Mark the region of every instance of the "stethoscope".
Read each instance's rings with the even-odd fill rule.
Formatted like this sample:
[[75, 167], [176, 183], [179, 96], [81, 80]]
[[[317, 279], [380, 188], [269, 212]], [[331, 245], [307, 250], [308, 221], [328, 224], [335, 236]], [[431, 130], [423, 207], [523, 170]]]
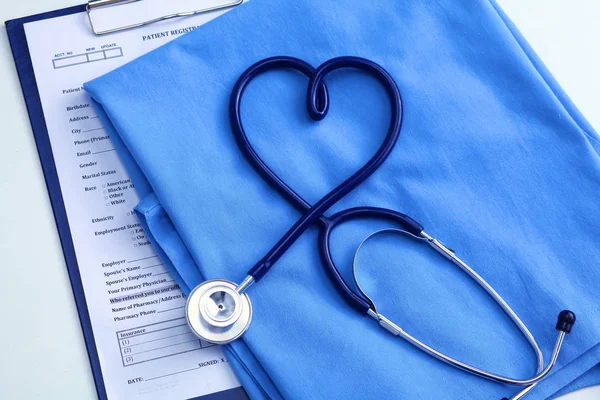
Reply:
[[[261, 61], [248, 68], [237, 81], [230, 98], [230, 122], [239, 147], [258, 173], [303, 214], [300, 218], [265, 256], [249, 270], [245, 279], [239, 285], [223, 279], [205, 281], [190, 292], [186, 305], [186, 314], [188, 323], [194, 333], [203, 340], [216, 344], [227, 344], [239, 338], [249, 327], [252, 317], [252, 304], [246, 291], [254, 283], [260, 280], [303, 233], [316, 221], [320, 225], [319, 246], [321, 258], [330, 278], [339, 292], [352, 308], [373, 318], [386, 330], [395, 336], [399, 336], [426, 353], [457, 368], [496, 382], [525, 387], [510, 399], [515, 400], [522, 398], [541, 380], [548, 375], [556, 363], [565, 335], [570, 332], [575, 321], [575, 314], [565, 309], [559, 313], [557, 325], [558, 334], [550, 361], [545, 367], [542, 353], [533, 336], [517, 315], [496, 291], [480, 276], [457, 256], [454, 251], [426, 233], [421, 225], [406, 215], [388, 209], [372, 207], [359, 207], [343, 210], [330, 217], [323, 215], [326, 211], [375, 172], [390, 154], [399, 136], [402, 118], [402, 103], [399, 90], [393, 78], [380, 66], [372, 61], [355, 57], [340, 57], [329, 60], [316, 69], [302, 60], [290, 57], [273, 57]], [[529, 379], [514, 379], [486, 371], [460, 361], [432, 348], [411, 335], [377, 311], [376, 305], [359, 284], [356, 271], [358, 254], [365, 242], [382, 233], [404, 235], [427, 244], [463, 270], [494, 299], [527, 339], [537, 357], [537, 374]], [[281, 68], [297, 70], [310, 78], [307, 94], [307, 110], [313, 120], [321, 120], [327, 115], [329, 108], [329, 97], [324, 77], [331, 72], [343, 68], [355, 68], [371, 74], [383, 85], [391, 102], [391, 125], [382, 144], [369, 161], [315, 204], [311, 205], [276, 175], [258, 155], [249, 141], [242, 124], [240, 106], [243, 94], [250, 81], [263, 72]], [[365, 218], [376, 218], [390, 221], [402, 227], [384, 229], [371, 234], [359, 246], [354, 257], [353, 270], [357, 293], [350, 288], [338, 270], [331, 255], [330, 238], [333, 229], [347, 221]]]

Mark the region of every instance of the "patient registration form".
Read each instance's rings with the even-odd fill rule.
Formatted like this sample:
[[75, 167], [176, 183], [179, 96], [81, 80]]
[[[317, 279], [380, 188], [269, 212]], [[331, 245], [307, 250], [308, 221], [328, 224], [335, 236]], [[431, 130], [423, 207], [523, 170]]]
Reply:
[[98, 37], [92, 34], [86, 14], [81, 13], [25, 24], [25, 30], [75, 250], [108, 399], [188, 399], [223, 391], [240, 386], [220, 348], [199, 340], [188, 329], [184, 315], [185, 298], [153, 250], [132, 209], [139, 202], [134, 188], [92, 106], [82, 84], [111, 70], [227, 12], [221, 11], [192, 17], [176, 19], [112, 35]]

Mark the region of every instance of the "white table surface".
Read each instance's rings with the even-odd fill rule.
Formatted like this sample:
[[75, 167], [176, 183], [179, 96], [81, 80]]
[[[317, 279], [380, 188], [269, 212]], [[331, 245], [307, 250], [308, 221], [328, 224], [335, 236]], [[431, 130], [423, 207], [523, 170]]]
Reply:
[[[3, 23], [0, 32], [0, 117], [2, 141], [0, 149], [0, 256], [3, 265], [2, 272], [0, 348], [0, 399], [96, 399], [96, 394], [67, 272], [32, 133]], [[520, 29], [592, 125], [600, 130], [600, 112], [597, 96], [600, 91], [600, 47], [600, 3], [596, 0], [498, 0], [504, 9]], [[79, 0], [1, 0], [0, 5], [0, 21], [79, 4]], [[560, 400], [600, 400], [600, 385], [573, 393]]]

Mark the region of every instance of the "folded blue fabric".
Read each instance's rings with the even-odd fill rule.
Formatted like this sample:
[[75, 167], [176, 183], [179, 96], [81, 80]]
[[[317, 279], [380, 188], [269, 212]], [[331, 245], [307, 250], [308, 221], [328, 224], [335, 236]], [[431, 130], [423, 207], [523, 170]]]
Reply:
[[[404, 100], [404, 123], [397, 147], [381, 169], [330, 211], [361, 205], [388, 207], [408, 214], [424, 225], [427, 232], [449, 244], [505, 298], [536, 337], [547, 359], [554, 343], [556, 314], [565, 307], [577, 312], [578, 322], [565, 344], [555, 371], [527, 397], [545, 399], [584, 385], [599, 383], [596, 365], [600, 362], [599, 249], [600, 140], [496, 4], [488, 1], [371, 1], [253, 0], [208, 24], [86, 85], [142, 199], [136, 210], [158, 252], [185, 293], [205, 279], [225, 277], [237, 283], [301, 215], [256, 174], [237, 147], [228, 123], [228, 98], [236, 80], [247, 67], [266, 56], [287, 55], [301, 58], [316, 66], [335, 56], [354, 55], [372, 59], [387, 69], [397, 82]], [[244, 337], [225, 349], [251, 398], [493, 399], [511, 395], [519, 389], [489, 382], [447, 366], [385, 332], [375, 322], [348, 307], [327, 278], [317, 253], [317, 227], [306, 232], [265, 278], [249, 290], [254, 307], [253, 323]], [[381, 310], [422, 341], [464, 361], [510, 376], [527, 377], [535, 372], [535, 358], [523, 337], [489, 296], [460, 271], [421, 244], [385, 234], [367, 245], [359, 257], [361, 279]], [[391, 117], [385, 93], [375, 80], [351, 69], [327, 77], [332, 107], [327, 118], [315, 124], [304, 109], [307, 78], [291, 72], [270, 72], [251, 83], [243, 102], [244, 124], [256, 148], [278, 174], [308, 201], [314, 202], [363, 164], [378, 147]], [[346, 225], [334, 234], [332, 245], [336, 261], [348, 275], [356, 247], [367, 234], [385, 225], [377, 221], [363, 221]]]

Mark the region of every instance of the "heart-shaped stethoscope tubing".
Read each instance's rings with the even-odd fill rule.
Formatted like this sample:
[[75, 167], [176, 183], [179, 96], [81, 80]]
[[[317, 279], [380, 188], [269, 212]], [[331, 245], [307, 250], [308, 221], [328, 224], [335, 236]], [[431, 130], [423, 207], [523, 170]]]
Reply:
[[[186, 315], [189, 326], [198, 337], [214, 344], [227, 344], [239, 338], [248, 328], [252, 318], [252, 306], [246, 290], [265, 275], [273, 265], [313, 223], [318, 222], [320, 226], [319, 241], [319, 251], [326, 270], [334, 285], [351, 307], [376, 319], [380, 325], [395, 336], [399, 336], [426, 353], [457, 368], [496, 382], [526, 387], [510, 399], [515, 400], [522, 398], [541, 380], [546, 377], [555, 364], [565, 336], [575, 323], [575, 315], [569, 310], [560, 311], [556, 328], [559, 331], [549, 363], [544, 367], [543, 355], [536, 341], [525, 325], [497, 292], [480, 276], [440, 241], [428, 235], [420, 224], [404, 214], [388, 209], [373, 207], [357, 207], [340, 211], [329, 218], [324, 215], [327, 210], [374, 173], [390, 154], [399, 136], [402, 119], [402, 103], [400, 93], [394, 80], [382, 67], [371, 61], [356, 57], [340, 57], [331, 59], [315, 69], [309, 64], [294, 57], [272, 57], [258, 62], [246, 70], [237, 81], [230, 99], [230, 122], [239, 148], [258, 173], [303, 214], [300, 218], [264, 257], [250, 269], [245, 279], [238, 285], [228, 280], [218, 279], [203, 282], [190, 292], [186, 305]], [[537, 358], [537, 374], [530, 379], [515, 379], [492, 373], [462, 362], [436, 350], [412, 336], [377, 311], [375, 304], [361, 287], [356, 276], [357, 256], [366, 241], [384, 232], [402, 234], [427, 243], [446, 258], [461, 268], [495, 300], [528, 340]], [[343, 68], [352, 68], [361, 70], [376, 78], [383, 86], [391, 102], [391, 124], [383, 143], [366, 164], [312, 206], [274, 173], [255, 151], [244, 130], [241, 117], [241, 99], [248, 84], [259, 74], [276, 69], [290, 69], [299, 71], [310, 78], [307, 94], [307, 110], [313, 120], [322, 120], [329, 111], [329, 94], [323, 78], [331, 72]], [[388, 220], [401, 228], [390, 228], [377, 231], [366, 238], [357, 249], [353, 266], [354, 277], [359, 293], [354, 292], [342, 277], [331, 255], [330, 239], [333, 229], [345, 222], [364, 218]]]

